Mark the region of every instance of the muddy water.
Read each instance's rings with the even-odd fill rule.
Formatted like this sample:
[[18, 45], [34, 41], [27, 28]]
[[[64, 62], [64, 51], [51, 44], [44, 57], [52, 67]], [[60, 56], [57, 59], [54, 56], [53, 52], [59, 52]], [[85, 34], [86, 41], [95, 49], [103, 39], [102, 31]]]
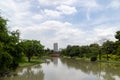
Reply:
[[120, 80], [120, 64], [107, 63], [93, 62], [89, 62], [81, 60], [69, 59], [52, 58], [50, 59], [48, 59], [46, 63], [44, 63], [28, 67], [23, 68], [19, 68], [14, 72], [10, 74], [12, 75], [7, 75], [6, 77], [0, 78], [0, 80]]

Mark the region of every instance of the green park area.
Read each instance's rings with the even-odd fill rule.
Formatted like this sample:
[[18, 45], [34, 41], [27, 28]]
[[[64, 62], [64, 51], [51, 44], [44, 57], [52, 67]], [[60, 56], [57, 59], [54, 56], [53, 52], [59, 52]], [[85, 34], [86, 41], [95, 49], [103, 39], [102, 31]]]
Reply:
[[[36, 40], [32, 40], [20, 39], [20, 32], [19, 30], [13, 31], [9, 31], [8, 28], [7, 24], [7, 20], [6, 20], [2, 17], [0, 17], [0, 74], [4, 74], [2, 73], [7, 72], [17, 68], [17, 67], [21, 67], [33, 65], [35, 64], [44, 62], [45, 59], [42, 58], [45, 56], [50, 56], [54, 51], [49, 49], [45, 49], [45, 46], [42, 45], [40, 41]], [[115, 35], [116, 41], [112, 41], [108, 40], [104, 41], [101, 45], [97, 43], [95, 43], [88, 45], [81, 46], [77, 45], [69, 45], [65, 48], [58, 52], [58, 55], [59, 53], [61, 57], [72, 58], [83, 59], [91, 61], [115, 62], [119, 62], [120, 60], [120, 31], [117, 31]]]

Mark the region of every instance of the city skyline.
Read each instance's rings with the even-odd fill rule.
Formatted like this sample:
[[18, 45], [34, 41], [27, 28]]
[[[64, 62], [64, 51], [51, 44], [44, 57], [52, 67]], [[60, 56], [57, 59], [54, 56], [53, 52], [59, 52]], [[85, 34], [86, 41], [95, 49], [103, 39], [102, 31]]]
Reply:
[[53, 49], [53, 43], [55, 42], [59, 43], [60, 48], [64, 48], [68, 45], [88, 45], [92, 43], [100, 43], [98, 42], [104, 39], [105, 40], [110, 40], [114, 41], [116, 40], [114, 37], [116, 31], [120, 30], [120, 0], [2, 0], [0, 3], [0, 13], [4, 18], [8, 19], [8, 24], [9, 30], [15, 30], [19, 29], [21, 34], [21, 36], [20, 34], [21, 39], [30, 39], [40, 40], [43, 45], [47, 48]]

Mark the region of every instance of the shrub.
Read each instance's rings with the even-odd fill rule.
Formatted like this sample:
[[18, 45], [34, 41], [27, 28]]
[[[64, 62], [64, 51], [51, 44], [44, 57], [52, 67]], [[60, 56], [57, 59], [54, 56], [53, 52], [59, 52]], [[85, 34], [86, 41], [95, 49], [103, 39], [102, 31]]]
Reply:
[[91, 57], [90, 61], [91, 60], [92, 61], [96, 61], [97, 59], [97, 57]]

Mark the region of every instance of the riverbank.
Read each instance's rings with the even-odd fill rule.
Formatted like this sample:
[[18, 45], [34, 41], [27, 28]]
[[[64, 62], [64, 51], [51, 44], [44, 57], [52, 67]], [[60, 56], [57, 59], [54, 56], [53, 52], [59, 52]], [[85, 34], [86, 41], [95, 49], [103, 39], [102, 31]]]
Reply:
[[[45, 59], [46, 57], [42, 58], [33, 57], [30, 62], [27, 61], [27, 58], [25, 58], [25, 61], [21, 62], [21, 63], [19, 63], [19, 67], [26, 67], [26, 66], [31, 66], [36, 64], [44, 63], [45, 62]], [[105, 62], [105, 63], [120, 63], [120, 61], [116, 61], [116, 60], [109, 60], [108, 62], [107, 60], [103, 59], [102, 60], [97, 59], [97, 61], [94, 62]], [[83, 60], [83, 61], [88, 61], [88, 62], [91, 62], [89, 58], [79, 58], [79, 57], [73, 57], [74, 58], [68, 57], [68, 56], [63, 56], [63, 58], [71, 58], [71, 59], [76, 59], [76, 60]], [[48, 58], [48, 57], [47, 57]]]
[[20, 63], [19, 62], [19, 67], [23, 67], [30, 66], [41, 63], [45, 62], [45, 60], [43, 59], [38, 58], [34, 57], [34, 59], [33, 57], [29, 63], [27, 60], [27, 58], [25, 58], [25, 60]]
[[[120, 63], [120, 60], [113, 60], [111, 59], [107, 60], [104, 58], [103, 57], [100, 61], [97, 57], [97, 60], [94, 62], [98, 62], [111, 63]], [[84, 58], [74, 57], [72, 58], [67, 56], [63, 56], [63, 58], [67, 58], [71, 59], [69, 58], [73, 59], [86, 61], [91, 62], [90, 58]]]

